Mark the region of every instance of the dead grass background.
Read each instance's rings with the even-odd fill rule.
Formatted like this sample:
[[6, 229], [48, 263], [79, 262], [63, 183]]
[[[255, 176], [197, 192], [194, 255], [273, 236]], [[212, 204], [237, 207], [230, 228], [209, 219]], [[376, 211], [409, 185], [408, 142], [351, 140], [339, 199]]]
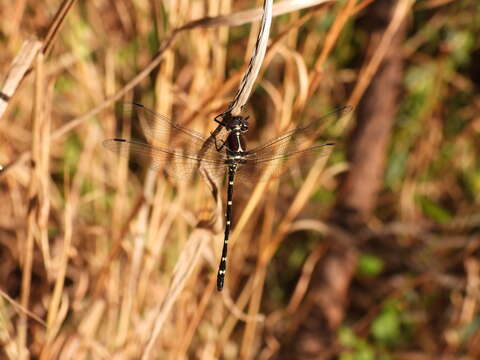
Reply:
[[[322, 158], [303, 175], [295, 165], [287, 178], [235, 192], [234, 223], [225, 292], [215, 291], [216, 271], [223, 236], [221, 198], [213, 198], [206, 184], [198, 180], [189, 186], [176, 186], [154, 172], [134, 167], [104, 150], [100, 142], [121, 132], [126, 138], [134, 125], [115, 115], [114, 102], [137, 100], [189, 127], [206, 134], [214, 128], [213, 117], [225, 109], [241, 79], [256, 40], [259, 12], [250, 12], [262, 2], [222, 0], [161, 2], [149, 0], [40, 2], [21, 0], [0, 3], [1, 74], [3, 85], [0, 101], [0, 222], [0, 329], [1, 357], [11, 359], [170, 359], [303, 358], [299, 355], [284, 356], [298, 337], [298, 319], [315, 265], [322, 262], [331, 233], [349, 243], [353, 237], [325, 221], [335, 201], [340, 174], [348, 170], [345, 151], [356, 114], [325, 125], [324, 137], [340, 142], [331, 158]], [[478, 6], [469, 1], [399, 0], [376, 49], [367, 49], [368, 34], [359, 23], [368, 14], [370, 1], [308, 1], [303, 11], [290, 12], [298, 5], [294, 1], [276, 2], [286, 14], [274, 17], [269, 48], [253, 95], [245, 111], [251, 116], [250, 144], [261, 142], [302, 121], [311, 121], [338, 105], [357, 105], [374, 78], [402, 22], [408, 23], [407, 38], [400, 48], [407, 68], [381, 190], [367, 226], [385, 246], [360, 246], [359, 262], [339, 328], [325, 328], [316, 336], [333, 338], [331, 343], [313, 358], [381, 359], [473, 359], [480, 355], [478, 302], [480, 294], [478, 249], [479, 241], [479, 82]]]

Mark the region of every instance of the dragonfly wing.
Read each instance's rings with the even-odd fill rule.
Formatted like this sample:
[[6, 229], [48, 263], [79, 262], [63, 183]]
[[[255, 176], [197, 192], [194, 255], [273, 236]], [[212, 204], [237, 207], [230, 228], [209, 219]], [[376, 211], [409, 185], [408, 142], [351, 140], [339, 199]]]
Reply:
[[296, 150], [301, 149], [303, 144], [311, 139], [318, 137], [318, 124], [320, 121], [324, 122], [329, 119], [334, 119], [342, 116], [350, 112], [353, 108], [350, 106], [344, 106], [338, 108], [331, 112], [308, 124], [291, 130], [257, 147], [247, 151], [247, 156], [256, 159], [269, 159], [281, 154], [285, 154], [285, 155], [296, 152]]
[[[199, 153], [200, 151], [206, 154], [211, 154], [216, 151], [215, 146], [215, 142], [213, 138], [208, 138], [196, 131], [186, 128], [179, 124], [173, 121], [167, 117], [152, 110], [139, 103], [125, 103], [122, 110], [125, 116], [129, 116], [134, 118], [138, 118], [143, 132], [149, 142], [156, 145], [164, 145], [169, 147], [172, 142], [180, 142], [186, 150], [191, 153]], [[178, 147], [176, 143], [175, 148]]]
[[251, 183], [262, 181], [267, 181], [272, 178], [276, 178], [283, 175], [290, 168], [295, 164], [300, 167], [306, 169], [310, 168], [313, 162], [320, 157], [328, 155], [331, 151], [334, 144], [332, 143], [325, 143], [323, 144], [286, 153], [276, 154], [269, 157], [261, 157], [257, 158], [253, 157], [249, 157], [244, 164], [239, 165], [237, 172], [237, 177], [241, 179], [242, 182]]
[[216, 152], [217, 158], [210, 157], [206, 157], [181, 151], [150, 145], [139, 141], [116, 138], [103, 141], [104, 147], [120, 156], [131, 157], [132, 161], [146, 167], [153, 169], [162, 169], [171, 177], [177, 180], [183, 181], [187, 181], [202, 167], [210, 171], [213, 177], [222, 177], [227, 167], [226, 162], [221, 152]]

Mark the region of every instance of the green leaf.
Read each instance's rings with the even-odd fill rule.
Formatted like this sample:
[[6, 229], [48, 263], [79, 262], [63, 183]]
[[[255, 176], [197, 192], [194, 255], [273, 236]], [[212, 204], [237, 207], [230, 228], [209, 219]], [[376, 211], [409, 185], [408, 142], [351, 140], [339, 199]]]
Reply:
[[438, 205], [427, 197], [421, 196], [417, 198], [417, 201], [420, 205], [424, 214], [433, 220], [439, 223], [443, 224], [447, 223], [452, 219], [452, 215], [446, 210]]
[[64, 157], [64, 161], [68, 170], [71, 172], [76, 170], [80, 156], [81, 151], [82, 147], [81, 143], [79, 139], [76, 135], [70, 135], [67, 139], [64, 144], [64, 151], [63, 153]]
[[450, 30], [447, 34], [447, 43], [449, 48], [451, 52], [451, 57], [458, 65], [462, 65], [466, 63], [470, 60], [470, 54], [475, 45], [475, 41], [471, 32], [466, 31], [462, 31]]
[[61, 93], [64, 92], [68, 91], [72, 89], [76, 86], [78, 86], [69, 75], [63, 74], [56, 79], [55, 84], [55, 90], [56, 90]]
[[293, 268], [297, 268], [301, 267], [301, 266], [305, 260], [307, 253], [306, 249], [301, 247], [295, 247], [288, 257], [288, 262], [289, 266]]
[[363, 276], [374, 277], [380, 274], [384, 267], [384, 263], [382, 259], [374, 255], [370, 254], [362, 254], [360, 257], [357, 269], [358, 274]]
[[382, 343], [388, 344], [393, 342], [397, 340], [401, 337], [401, 320], [399, 312], [396, 306], [387, 306], [382, 312], [373, 322], [371, 330], [372, 334], [376, 340]]
[[354, 353], [354, 360], [375, 360], [375, 355], [374, 350], [368, 347], [364, 347], [366, 348], [363, 348]]
[[358, 342], [358, 340], [356, 336], [352, 330], [348, 327], [341, 327], [338, 331], [338, 337], [340, 344], [346, 347], [355, 348]]
[[385, 176], [385, 180], [386, 186], [391, 187], [389, 188], [394, 188], [396, 184], [400, 183], [404, 175], [407, 163], [408, 155], [406, 149], [396, 149], [392, 153], [389, 160], [386, 171]]
[[354, 354], [350, 352], [344, 352], [340, 354], [339, 360], [354, 360]]
[[420, 66], [413, 66], [407, 69], [405, 77], [405, 85], [410, 93], [419, 94], [425, 94], [430, 92], [434, 86], [436, 73], [435, 64], [429, 64], [424, 65]]

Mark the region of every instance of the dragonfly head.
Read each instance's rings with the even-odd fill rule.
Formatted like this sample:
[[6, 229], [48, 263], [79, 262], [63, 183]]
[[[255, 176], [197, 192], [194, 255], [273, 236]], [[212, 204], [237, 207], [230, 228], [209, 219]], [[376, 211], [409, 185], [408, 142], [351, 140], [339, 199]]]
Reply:
[[248, 131], [248, 117], [237, 116], [233, 116], [230, 120], [229, 126], [231, 130], [239, 131], [243, 133]]

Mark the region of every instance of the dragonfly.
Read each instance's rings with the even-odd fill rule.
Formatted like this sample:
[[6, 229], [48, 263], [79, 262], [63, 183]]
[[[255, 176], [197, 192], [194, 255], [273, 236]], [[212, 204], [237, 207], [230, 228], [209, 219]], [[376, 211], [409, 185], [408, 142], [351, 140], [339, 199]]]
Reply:
[[[227, 173], [227, 199], [225, 215], [225, 228], [223, 246], [217, 274], [217, 290], [221, 291], [224, 286], [227, 263], [228, 242], [233, 223], [233, 194], [235, 181], [252, 184], [280, 176], [285, 173], [291, 164], [298, 161], [307, 165], [320, 156], [328, 154], [334, 143], [330, 142], [315, 145], [305, 146], [318, 127], [318, 122], [342, 116], [353, 109], [349, 106], [340, 107], [313, 122], [290, 130], [258, 146], [248, 149], [246, 145], [245, 135], [249, 130], [248, 117], [234, 116], [225, 112], [214, 119], [225, 131], [221, 137], [212, 133], [209, 137], [181, 125], [139, 103], [133, 103], [126, 106], [128, 110], [124, 111], [139, 119], [145, 137], [150, 143], [135, 139], [115, 138], [103, 140], [104, 147], [119, 155], [131, 156], [134, 162], [147, 165], [151, 169], [163, 169], [169, 177], [181, 180], [187, 179], [202, 169], [213, 179], [222, 180]], [[171, 144], [173, 139], [179, 143], [183, 142], [183, 146]], [[263, 175], [268, 171], [269, 177]]]

